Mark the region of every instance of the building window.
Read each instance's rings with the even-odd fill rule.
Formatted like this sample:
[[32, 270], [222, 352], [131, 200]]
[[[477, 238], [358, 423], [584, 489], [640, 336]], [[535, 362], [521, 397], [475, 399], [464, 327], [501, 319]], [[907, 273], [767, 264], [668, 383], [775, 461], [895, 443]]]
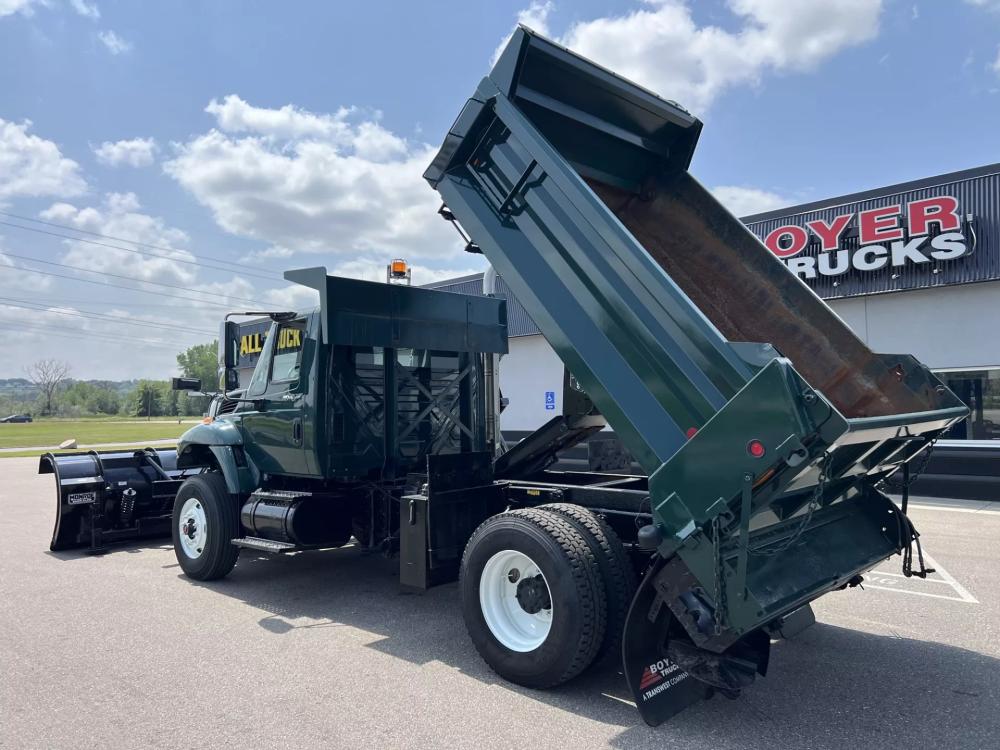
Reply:
[[941, 372], [937, 374], [945, 383], [970, 409], [970, 417], [955, 425], [943, 435], [943, 439], [966, 439], [981, 440], [1000, 439], [1000, 368], [991, 369]]

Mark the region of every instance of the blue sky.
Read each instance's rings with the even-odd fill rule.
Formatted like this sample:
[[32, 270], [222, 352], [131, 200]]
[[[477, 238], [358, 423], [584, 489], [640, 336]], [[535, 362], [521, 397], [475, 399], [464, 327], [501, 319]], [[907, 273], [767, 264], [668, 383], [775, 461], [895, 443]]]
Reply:
[[[418, 282], [481, 269], [481, 260], [461, 253], [450, 229], [434, 215], [435, 194], [418, 179], [430, 155], [517, 19], [697, 112], [706, 125], [691, 171], [739, 214], [1000, 161], [1000, 0], [831, 0], [821, 3], [772, 0], [617, 2], [283, 2], [116, 2], [109, 0], [0, 0], [0, 212], [51, 222], [48, 226], [0, 215], [0, 220], [64, 235], [56, 237], [0, 224], [0, 333], [10, 337], [0, 377], [18, 377], [27, 363], [44, 356], [67, 359], [77, 377], [168, 377], [178, 348], [212, 337], [224, 306], [309, 304], [305, 291], [287, 288], [273, 273], [291, 267], [323, 264], [342, 273], [376, 279], [391, 256], [411, 259]], [[28, 267], [72, 278], [31, 274]]]

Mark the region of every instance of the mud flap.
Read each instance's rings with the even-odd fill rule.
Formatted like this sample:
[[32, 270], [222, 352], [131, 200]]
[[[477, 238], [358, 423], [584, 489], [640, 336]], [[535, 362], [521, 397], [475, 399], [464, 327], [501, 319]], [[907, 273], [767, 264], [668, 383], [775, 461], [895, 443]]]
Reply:
[[648, 725], [657, 726], [689, 706], [711, 697], [714, 692], [713, 688], [693, 678], [667, 655], [668, 642], [674, 620], [670, 609], [659, 595], [653, 583], [664, 562], [658, 560], [643, 578], [632, 602], [624, 628], [622, 651], [624, 673], [640, 714]]
[[714, 652], [694, 645], [655, 584], [666, 564], [657, 558], [644, 577], [634, 598], [625, 625], [623, 641], [623, 661], [626, 678], [639, 711], [646, 723], [652, 726], [658, 725], [694, 703], [712, 697], [716, 692], [733, 700], [759, 676], [766, 675], [769, 660], [770, 636], [763, 628], [746, 633], [722, 652]]

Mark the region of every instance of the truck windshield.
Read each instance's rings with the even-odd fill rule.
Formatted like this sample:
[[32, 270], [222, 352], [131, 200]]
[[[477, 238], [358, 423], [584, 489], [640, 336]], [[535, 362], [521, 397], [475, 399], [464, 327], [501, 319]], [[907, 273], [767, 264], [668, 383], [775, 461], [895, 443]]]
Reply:
[[262, 351], [249, 384], [247, 394], [250, 398], [267, 393], [269, 384], [298, 382], [307, 321], [303, 318], [285, 323], [273, 324], [267, 334]]

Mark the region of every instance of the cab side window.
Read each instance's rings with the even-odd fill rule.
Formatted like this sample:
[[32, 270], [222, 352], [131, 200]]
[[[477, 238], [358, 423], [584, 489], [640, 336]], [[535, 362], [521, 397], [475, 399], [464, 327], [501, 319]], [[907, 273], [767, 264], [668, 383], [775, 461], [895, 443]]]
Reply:
[[278, 325], [275, 333], [276, 339], [272, 347], [272, 356], [270, 383], [285, 383], [298, 382], [303, 351], [303, 344], [305, 337], [306, 321], [301, 319]]

